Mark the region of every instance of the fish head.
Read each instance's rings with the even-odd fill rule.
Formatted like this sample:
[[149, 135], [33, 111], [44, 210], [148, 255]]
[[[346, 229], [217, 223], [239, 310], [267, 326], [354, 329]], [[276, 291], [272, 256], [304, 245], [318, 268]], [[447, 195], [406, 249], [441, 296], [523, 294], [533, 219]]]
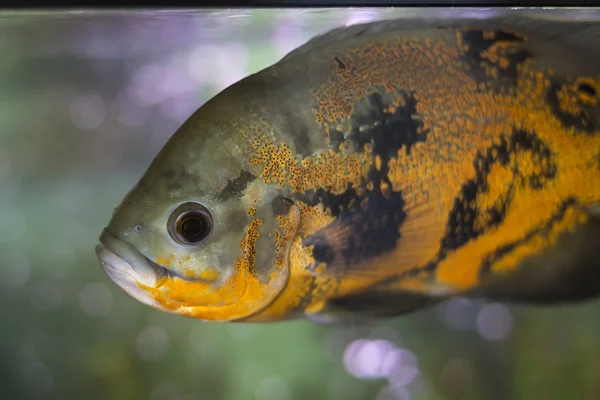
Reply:
[[136, 300], [160, 310], [206, 320], [224, 321], [241, 320], [262, 310], [273, 302], [286, 285], [289, 277], [288, 254], [299, 223], [299, 211], [278, 192], [258, 178], [260, 171], [253, 170], [248, 160], [249, 149], [245, 148], [239, 132], [232, 132], [231, 124], [225, 121], [221, 108], [205, 105], [187, 120], [163, 147], [140, 180], [115, 210], [109, 223], [101, 234], [96, 250], [100, 264], [111, 280]]

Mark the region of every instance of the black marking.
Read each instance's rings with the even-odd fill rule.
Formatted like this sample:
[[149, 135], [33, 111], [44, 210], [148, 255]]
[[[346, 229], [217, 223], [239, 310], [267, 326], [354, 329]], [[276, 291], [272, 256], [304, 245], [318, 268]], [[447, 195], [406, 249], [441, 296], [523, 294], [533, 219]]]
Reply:
[[341, 298], [335, 298], [327, 303], [327, 308], [330, 308], [333, 315], [337, 312], [348, 313], [356, 317], [361, 316], [375, 318], [380, 318], [391, 317], [406, 314], [429, 307], [445, 299], [432, 297], [415, 293], [402, 293], [387, 291], [370, 290], [366, 292], [362, 292], [349, 296]]
[[333, 262], [335, 258], [334, 252], [331, 246], [326, 242], [319, 242], [315, 241], [313, 244], [314, 248], [313, 249], [313, 255], [317, 263], [322, 263], [329, 264]]
[[338, 150], [339, 149], [339, 145], [345, 140], [343, 132], [340, 131], [336, 129], [331, 129], [329, 135], [329, 143], [332, 149]]
[[[517, 269], [508, 274], [498, 274], [485, 282], [476, 292], [492, 298], [507, 301], [517, 301], [538, 304], [551, 303], [580, 302], [600, 295], [600, 261], [597, 250], [597, 238], [600, 231], [600, 219], [592, 215], [590, 219], [573, 230], [568, 230], [561, 233], [553, 245], [523, 260]], [[564, 201], [561, 206], [543, 226], [528, 232], [525, 238], [506, 245], [492, 253], [484, 260], [481, 271], [484, 280], [492, 265], [504, 256], [530, 240], [536, 235], [548, 236], [556, 224], [563, 220], [567, 210], [581, 207], [575, 199], [571, 198]]]
[[355, 112], [351, 119], [352, 130], [348, 139], [356, 145], [359, 151], [368, 143], [372, 145], [376, 154], [388, 159], [397, 155], [398, 150], [405, 146], [407, 155], [412, 146], [419, 142], [425, 141], [430, 130], [423, 130], [424, 122], [416, 118], [417, 114], [416, 106], [417, 102], [413, 92], [408, 93], [402, 89], [398, 94], [402, 97], [404, 105], [399, 107], [392, 113], [388, 112], [390, 104], [384, 100], [380, 94], [376, 92], [357, 104], [355, 108]]
[[[557, 79], [553, 79], [546, 95], [547, 101], [550, 105], [553, 113], [560, 122], [567, 128], [574, 128], [587, 134], [592, 134], [597, 133], [600, 129], [600, 102], [598, 101], [593, 105], [584, 103], [578, 97], [578, 105], [581, 111], [576, 115], [571, 114], [561, 109], [558, 93], [560, 92], [564, 85], [571, 85], [571, 83], [564, 81], [560, 81]], [[582, 84], [577, 89], [588, 87], [595, 92], [594, 88], [588, 85]], [[582, 89], [587, 92], [590, 89]]]
[[[306, 246], [314, 245], [313, 252], [317, 262], [325, 262], [330, 266], [348, 266], [360, 263], [381, 254], [394, 250], [400, 237], [400, 227], [407, 216], [403, 210], [405, 203], [401, 193], [388, 190], [384, 195], [382, 191], [383, 183], [391, 188], [387, 165], [390, 158], [397, 155], [398, 150], [405, 146], [407, 153], [415, 143], [425, 141], [428, 131], [423, 131], [423, 122], [416, 118], [416, 101], [413, 95], [402, 90], [404, 105], [396, 108], [394, 112], [389, 112], [389, 106], [377, 92], [355, 106], [355, 113], [351, 118], [352, 133], [347, 140], [354, 144], [358, 152], [367, 144], [373, 145], [373, 152], [381, 158], [381, 169], [371, 168], [366, 178], [361, 183], [359, 190], [349, 186], [345, 192], [337, 195], [321, 189], [303, 194], [302, 199], [313, 206], [320, 203], [329, 209], [335, 221], [320, 231], [306, 238], [303, 243]], [[350, 232], [344, 235], [338, 233], [343, 231]], [[325, 246], [333, 251], [324, 251]]]
[[[476, 178], [467, 182], [462, 186], [460, 196], [455, 199], [454, 207], [450, 213], [447, 224], [447, 233], [442, 240], [440, 254], [443, 258], [448, 251], [461, 247], [468, 242], [475, 239], [487, 231], [498, 226], [504, 220], [507, 208], [512, 200], [514, 189], [518, 186], [540, 189], [544, 186], [544, 182], [555, 177], [557, 168], [553, 160], [551, 151], [539, 138], [536, 134], [521, 130], [516, 130], [508, 140], [503, 138], [500, 144], [490, 147], [485, 155], [479, 154], [474, 163], [476, 174]], [[489, 191], [488, 177], [494, 163], [513, 168], [515, 178], [511, 184], [504, 188], [503, 192], [492, 207], [484, 210], [480, 209], [476, 203], [478, 193], [485, 193]], [[533, 154], [533, 158], [541, 167], [541, 173], [524, 176], [517, 163], [511, 164], [511, 155], [516, 155], [522, 152], [529, 152]]]
[[243, 196], [245, 190], [250, 182], [257, 178], [253, 174], [248, 171], [242, 170], [239, 177], [238, 177], [233, 180], [228, 180], [226, 186], [221, 190], [215, 193], [214, 197], [216, 201], [225, 201], [232, 198], [239, 199]]
[[308, 129], [303, 123], [299, 123], [294, 125], [288, 125], [288, 131], [292, 138], [294, 143], [294, 147], [295, 153], [302, 157], [306, 157], [312, 153], [311, 148], [310, 142], [310, 138], [308, 133]]
[[271, 202], [271, 206], [274, 214], [277, 215], [288, 215], [290, 208], [293, 204], [293, 201], [284, 197], [280, 195], [276, 195]]
[[[451, 250], [455, 250], [501, 224], [506, 215], [506, 211], [512, 202], [514, 190], [518, 187], [527, 187], [538, 190], [542, 189], [546, 181], [555, 177], [557, 168], [551, 151], [536, 134], [521, 130], [515, 130], [508, 139], [503, 138], [499, 144], [491, 146], [484, 154], [479, 154], [476, 158], [474, 164], [476, 172], [476, 178], [468, 181], [462, 187], [459, 195], [455, 200], [453, 208], [449, 214], [445, 234], [440, 243], [440, 249], [434, 259], [413, 272], [432, 272]], [[514, 180], [501, 191], [493, 206], [487, 209], [481, 209], [476, 202], [478, 193], [485, 193], [489, 191], [488, 177], [494, 164], [512, 168], [514, 173]], [[532, 160], [542, 167], [539, 174], [524, 175], [517, 163], [512, 163], [511, 155], [517, 155], [521, 152], [533, 153]]]
[[[467, 47], [463, 57], [469, 66], [472, 76], [479, 82], [490, 82], [495, 90], [501, 90], [508, 84], [514, 88], [517, 84], [517, 78], [518, 76], [517, 67], [532, 57], [532, 53], [524, 48], [519, 48], [518, 50], [501, 54], [503, 58], [509, 62], [506, 68], [502, 68], [497, 62], [493, 62], [483, 57], [482, 53], [490, 49], [494, 44], [501, 43], [524, 43], [523, 39], [514, 34], [499, 30], [493, 31], [493, 37], [489, 38], [484, 38], [484, 31], [480, 30], [467, 30], [461, 34], [462, 41]], [[488, 75], [486, 71], [486, 67], [495, 69], [498, 73], [497, 78]], [[503, 47], [497, 50], [502, 51]]]
[[492, 263], [493, 264], [520, 245], [529, 241], [536, 235], [541, 233], [548, 234], [554, 225], [556, 223], [562, 220], [568, 208], [576, 204], [575, 199], [570, 198], [563, 202], [563, 203], [559, 209], [543, 227], [531, 231], [526, 234], [524, 238], [515, 241], [500, 247], [486, 257], [483, 261], [480, 270], [480, 275], [484, 277], [490, 273]]
[[[163, 175], [166, 179], [166, 186], [167, 190], [172, 191], [178, 191], [182, 189], [184, 185], [193, 185], [199, 180], [198, 176], [191, 174], [184, 170], [175, 170], [172, 169], [164, 171]], [[147, 177], [143, 177], [141, 184], [149, 186], [153, 186], [153, 182], [146, 182]]]
[[344, 70], [346, 67], [346, 65], [342, 62], [338, 56], [335, 56], [334, 58], [335, 62], [336, 60], [337, 66], [340, 70]]
[[590, 96], [595, 97], [597, 94], [596, 89], [590, 85], [585, 83], [580, 83], [577, 88], [577, 90]]

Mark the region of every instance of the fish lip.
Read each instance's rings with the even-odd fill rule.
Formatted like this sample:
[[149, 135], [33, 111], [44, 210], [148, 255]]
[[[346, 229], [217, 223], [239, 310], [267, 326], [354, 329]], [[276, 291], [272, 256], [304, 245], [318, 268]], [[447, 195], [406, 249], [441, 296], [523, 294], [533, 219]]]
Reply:
[[166, 269], [150, 260], [142, 254], [134, 247], [123, 240], [109, 233], [105, 228], [95, 249], [95, 251], [100, 265], [107, 275], [118, 285], [122, 287], [123, 285], [130, 286], [131, 283], [138, 283], [150, 288], [157, 288], [164, 282], [164, 278], [169, 275]]

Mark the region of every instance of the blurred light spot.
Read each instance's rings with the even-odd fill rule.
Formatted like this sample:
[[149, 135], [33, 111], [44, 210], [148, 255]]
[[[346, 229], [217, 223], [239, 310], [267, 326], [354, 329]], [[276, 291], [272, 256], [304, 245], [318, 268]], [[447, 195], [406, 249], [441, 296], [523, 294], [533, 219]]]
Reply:
[[401, 386], [394, 386], [390, 385], [390, 386], [385, 387], [378, 393], [377, 400], [408, 400], [413, 399], [408, 388]]
[[173, 96], [182, 93], [190, 92], [195, 90], [194, 80], [187, 67], [186, 61], [188, 57], [188, 53], [181, 53], [169, 59], [165, 72], [165, 80], [163, 83], [163, 91], [170, 96]]
[[381, 364], [381, 373], [385, 376], [389, 376], [393, 374], [396, 369], [404, 366], [411, 367], [416, 369], [417, 365], [417, 359], [413, 353], [405, 349], [394, 349], [386, 354]]
[[187, 58], [187, 64], [188, 72], [195, 81], [202, 84], [208, 84], [212, 83], [212, 78], [214, 67], [212, 60], [213, 55], [219, 52], [219, 46], [213, 45], [204, 45], [197, 48], [190, 52]]
[[446, 362], [442, 368], [440, 375], [441, 383], [450, 396], [448, 397], [454, 397], [458, 395], [464, 395], [470, 392], [470, 388], [472, 387], [474, 379], [474, 372], [470, 363], [466, 360], [462, 358], [455, 358]]
[[0, 261], [0, 286], [17, 287], [25, 285], [29, 281], [31, 274], [31, 269], [28, 260], [22, 256], [14, 256]]
[[385, 376], [382, 365], [387, 354], [396, 349], [393, 344], [385, 340], [373, 340], [359, 339], [349, 344], [344, 353], [344, 363], [347, 370], [353, 375], [358, 378], [381, 378]]
[[388, 380], [395, 386], [406, 386], [412, 383], [419, 375], [419, 369], [413, 366], [405, 365], [398, 365], [389, 373]]
[[246, 46], [240, 42], [230, 42], [217, 47], [215, 52], [211, 56], [211, 66], [210, 73], [211, 79], [210, 83], [215, 84], [218, 90], [222, 90], [244, 78], [246, 75], [246, 69], [248, 58]]
[[14, 243], [20, 241], [26, 233], [27, 225], [26, 216], [15, 206], [11, 207], [0, 208], [0, 220], [2, 223], [0, 226], [0, 243]]
[[201, 102], [197, 94], [187, 93], [189, 94], [183, 94], [166, 99], [161, 105], [160, 108], [164, 115], [175, 121], [182, 123], [191, 116], [194, 111], [199, 107]]
[[153, 361], [162, 359], [167, 353], [169, 346], [168, 335], [163, 328], [151, 326], [144, 329], [138, 336], [136, 340], [136, 348], [141, 358], [148, 361]]
[[113, 304], [113, 296], [111, 290], [103, 283], [90, 283], [81, 290], [79, 294], [79, 302], [81, 307], [88, 316], [95, 317], [103, 316], [111, 311]]
[[107, 116], [106, 104], [98, 95], [85, 95], [76, 98], [72, 101], [69, 107], [72, 122], [77, 128], [85, 130], [92, 130], [98, 128], [105, 120]]
[[257, 336], [260, 331], [260, 326], [257, 324], [229, 324], [227, 328], [230, 335], [233, 338], [240, 341], [247, 341]]
[[185, 93], [196, 91], [190, 73], [185, 67], [185, 61], [179, 56], [172, 58], [167, 64], [149, 64], [141, 67], [133, 76], [126, 93], [141, 106], [145, 107], [157, 105], [169, 99], [178, 97]]
[[60, 287], [55, 282], [48, 280], [35, 284], [31, 289], [30, 297], [31, 305], [33, 308], [39, 311], [46, 312], [56, 310], [62, 303], [63, 296]]
[[144, 107], [157, 104], [163, 99], [162, 94], [159, 89], [161, 85], [157, 84], [162, 81], [166, 73], [166, 67], [157, 63], [143, 66], [133, 75], [129, 90], [130, 95], [136, 100], [139, 105]]
[[259, 400], [285, 400], [290, 398], [290, 391], [289, 386], [281, 377], [277, 376], [271, 376], [262, 381], [256, 391], [256, 398]]
[[508, 308], [502, 304], [496, 303], [492, 303], [484, 306], [480, 311], [477, 318], [477, 330], [482, 337], [490, 341], [496, 341], [504, 339], [510, 332], [513, 326], [513, 318]]
[[470, 299], [462, 297], [456, 297], [450, 299], [441, 305], [442, 317], [448, 326], [458, 330], [466, 330], [473, 329], [475, 321], [477, 309], [477, 305]]
[[153, 388], [150, 394], [150, 400], [182, 400], [183, 396], [181, 392], [174, 383], [167, 382], [166, 383], [162, 383], [158, 385]]
[[31, 363], [27, 363], [24, 368], [20, 372], [20, 380], [23, 387], [31, 394], [35, 396], [44, 396], [52, 390], [54, 383], [54, 379], [51, 371], [41, 362], [33, 362]]

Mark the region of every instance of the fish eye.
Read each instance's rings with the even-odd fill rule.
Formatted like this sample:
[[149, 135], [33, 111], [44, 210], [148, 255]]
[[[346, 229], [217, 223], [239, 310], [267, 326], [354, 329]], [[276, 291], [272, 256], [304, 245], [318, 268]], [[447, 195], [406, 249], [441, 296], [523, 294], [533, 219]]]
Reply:
[[198, 203], [190, 202], [180, 205], [171, 215], [168, 224], [168, 230], [170, 235], [173, 240], [182, 245], [196, 245], [206, 240], [211, 234], [213, 226], [213, 221], [210, 213], [207, 208]]

